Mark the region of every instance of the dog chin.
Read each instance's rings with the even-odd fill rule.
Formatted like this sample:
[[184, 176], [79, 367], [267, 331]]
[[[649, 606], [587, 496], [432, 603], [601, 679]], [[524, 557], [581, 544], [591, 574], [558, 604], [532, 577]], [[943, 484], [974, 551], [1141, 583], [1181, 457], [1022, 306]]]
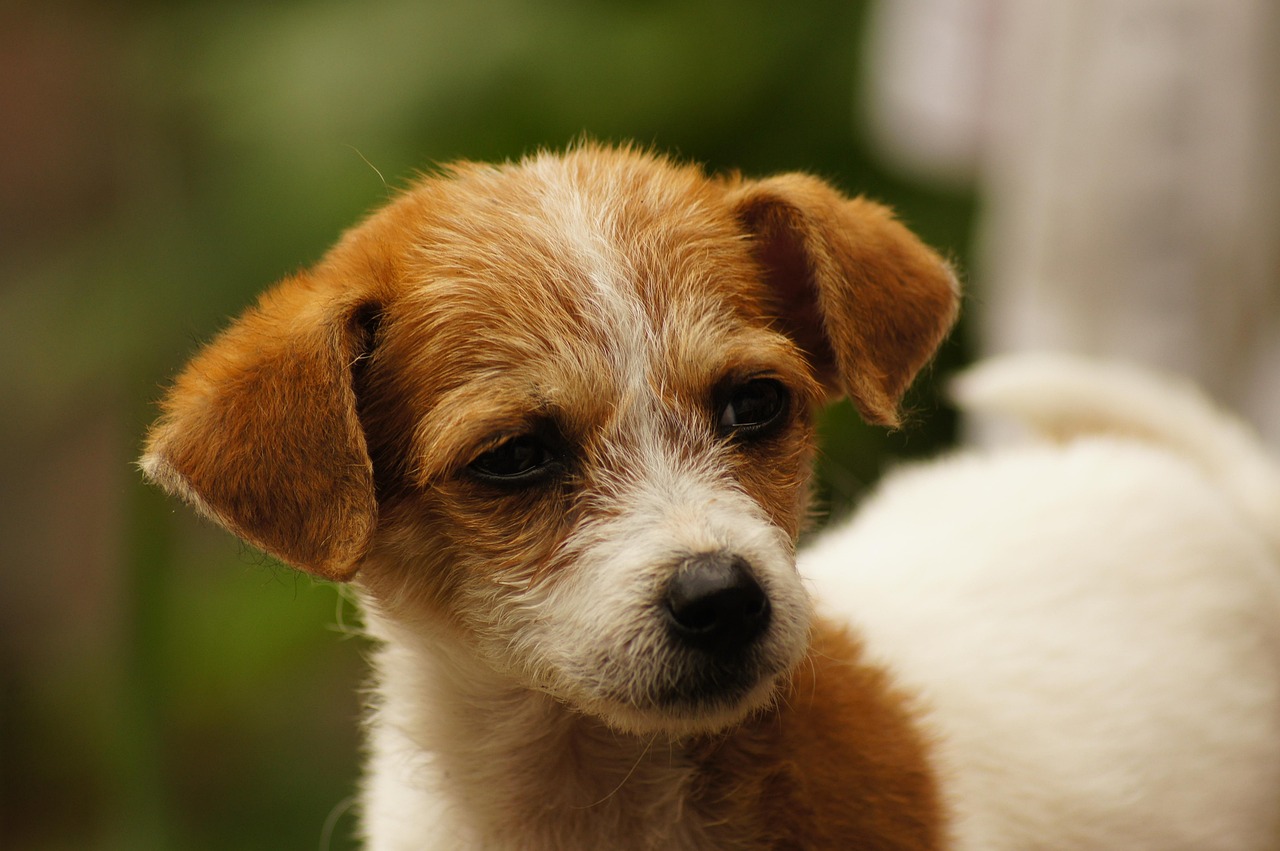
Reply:
[[620, 733], [643, 736], [665, 736], [675, 739], [714, 734], [739, 724], [754, 713], [764, 710], [773, 705], [777, 695], [779, 677], [775, 676], [762, 681], [745, 694], [734, 698], [673, 703], [663, 706], [642, 707], [620, 703], [593, 706], [591, 713], [606, 725]]
[[774, 705], [783, 679], [791, 665], [786, 665], [748, 677], [739, 674], [732, 683], [714, 675], [692, 678], [675, 686], [668, 686], [660, 695], [637, 699], [615, 696], [585, 705], [583, 711], [598, 718], [609, 727], [621, 733], [646, 736], [663, 735], [675, 738], [714, 734], [741, 723], [747, 718]]

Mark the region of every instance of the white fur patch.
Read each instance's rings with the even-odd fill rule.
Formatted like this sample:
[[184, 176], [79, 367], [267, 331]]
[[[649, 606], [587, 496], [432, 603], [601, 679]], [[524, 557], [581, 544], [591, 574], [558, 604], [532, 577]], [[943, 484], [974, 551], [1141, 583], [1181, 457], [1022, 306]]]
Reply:
[[612, 379], [631, 390], [641, 389], [647, 383], [655, 334], [650, 318], [636, 295], [631, 277], [633, 273], [613, 239], [615, 204], [608, 198], [586, 197], [587, 188], [575, 181], [563, 162], [556, 158], [544, 158], [536, 162], [535, 173], [542, 179], [544, 186], [542, 210], [551, 226], [547, 231], [565, 257], [570, 258], [586, 277], [591, 289], [585, 294], [584, 314], [608, 345], [607, 353], [613, 368]]
[[[523, 646], [552, 648], [554, 668], [576, 681], [582, 704], [619, 726], [639, 730], [713, 729], [738, 718], [771, 696], [774, 676], [798, 662], [808, 642], [809, 603], [796, 573], [791, 542], [765, 516], [757, 504], [712, 469], [693, 469], [656, 449], [656, 441], [649, 446], [643, 469], [610, 491], [618, 509], [585, 525], [566, 544], [566, 556], [572, 567], [561, 581], [550, 585], [544, 605], [557, 616], [536, 624]], [[712, 552], [730, 552], [749, 561], [772, 606], [771, 624], [760, 646], [763, 679], [748, 697], [717, 714], [706, 711], [681, 721], [645, 702], [657, 683], [674, 680], [682, 673], [660, 607], [666, 588], [682, 558]]]
[[829, 533], [800, 558], [823, 606], [860, 630], [868, 653], [918, 696], [930, 729], [957, 850], [972, 851], [1139, 849], [1259, 849], [1280, 847], [1280, 562], [1266, 537], [1280, 517], [1263, 518], [1248, 509], [1256, 489], [1236, 487], [1262, 455], [1224, 415], [1147, 375], [1093, 371], [1081, 363], [1035, 365], [1034, 359], [976, 375], [963, 394], [1025, 412], [1050, 435], [1073, 439], [985, 455], [961, 455], [897, 473], [862, 507], [853, 524]]

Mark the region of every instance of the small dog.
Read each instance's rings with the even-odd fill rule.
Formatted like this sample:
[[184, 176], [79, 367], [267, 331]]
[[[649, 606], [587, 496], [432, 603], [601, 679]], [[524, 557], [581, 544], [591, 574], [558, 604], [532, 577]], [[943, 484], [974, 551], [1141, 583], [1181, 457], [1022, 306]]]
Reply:
[[299, 569], [356, 587], [377, 652], [361, 818], [369, 849], [1278, 849], [1280, 844], [1280, 474], [1240, 428], [1195, 397], [1151, 379], [1054, 360], [994, 365], [969, 377], [960, 394], [974, 408], [1009, 409], [1061, 441], [988, 456], [960, 456], [895, 475], [850, 525], [826, 533], [795, 567], [818, 406], [846, 394], [869, 422], [895, 425], [901, 395], [951, 327], [959, 296], [952, 271], [882, 208], [807, 176], [719, 177], [632, 149], [587, 145], [498, 167], [464, 164], [423, 180], [348, 234], [315, 268], [283, 281], [195, 358], [172, 386], [141, 463], [149, 477], [244, 539]]

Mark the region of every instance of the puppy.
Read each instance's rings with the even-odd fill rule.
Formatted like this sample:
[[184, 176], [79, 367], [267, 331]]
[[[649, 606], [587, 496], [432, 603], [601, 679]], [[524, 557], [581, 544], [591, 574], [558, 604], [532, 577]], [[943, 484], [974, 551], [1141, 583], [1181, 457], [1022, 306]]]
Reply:
[[[245, 540], [310, 574], [355, 586], [376, 651], [361, 829], [369, 849], [1272, 848], [1280, 837], [1280, 704], [1275, 477], [1258, 450], [1208, 408], [1141, 381], [1129, 389], [1074, 365], [975, 383], [974, 400], [1036, 400], [1052, 433], [1084, 426], [1135, 433], [985, 459], [962, 459], [902, 475], [852, 525], [824, 536], [798, 573], [793, 545], [804, 522], [815, 409], [846, 394], [869, 421], [894, 426], [902, 393], [945, 335], [957, 309], [956, 281], [946, 265], [875, 203], [847, 199], [811, 176], [717, 177], [635, 150], [586, 146], [498, 167], [464, 164], [423, 180], [344, 237], [316, 267], [282, 282], [197, 356], [171, 387], [141, 463], [148, 476]], [[1081, 404], [1054, 409], [1055, 391], [1071, 378]]]

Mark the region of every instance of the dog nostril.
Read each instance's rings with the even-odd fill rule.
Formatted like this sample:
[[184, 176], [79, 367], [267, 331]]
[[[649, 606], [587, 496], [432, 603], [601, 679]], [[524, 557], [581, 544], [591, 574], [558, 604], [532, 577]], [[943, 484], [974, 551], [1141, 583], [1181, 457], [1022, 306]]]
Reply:
[[720, 649], [735, 644], [746, 644], [759, 635], [768, 624], [770, 613], [770, 601], [743, 558], [719, 553], [711, 553], [689, 559], [681, 565], [667, 590], [666, 606], [675, 633], [688, 644], [706, 649]]

